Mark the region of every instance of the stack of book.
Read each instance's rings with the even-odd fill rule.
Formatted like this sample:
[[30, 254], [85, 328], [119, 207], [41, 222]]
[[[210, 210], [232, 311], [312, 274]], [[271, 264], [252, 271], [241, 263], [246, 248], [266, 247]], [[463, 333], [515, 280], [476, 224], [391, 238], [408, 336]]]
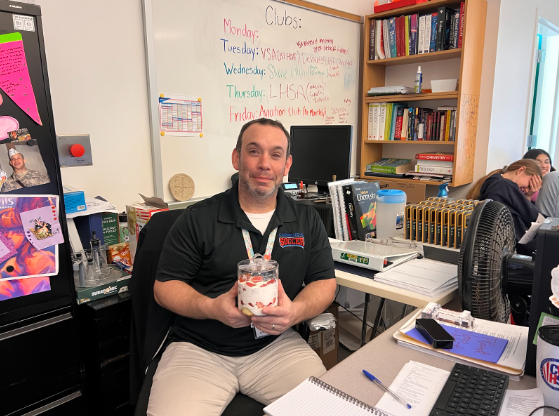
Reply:
[[406, 172], [406, 176], [414, 176], [412, 177], [422, 178], [438, 180], [451, 181], [452, 179], [453, 171], [454, 155], [450, 153], [419, 153], [415, 155], [417, 162], [413, 171]]
[[332, 202], [332, 206], [334, 217], [335, 231], [336, 239], [344, 241], [360, 240], [364, 241], [367, 237], [376, 238], [376, 197], [380, 187], [378, 182], [355, 181], [351, 179], [339, 181], [331, 182], [328, 185]]
[[367, 140], [381, 140], [446, 141], [454, 141], [456, 137], [456, 106], [445, 106], [439, 107], [435, 110], [429, 108], [411, 107], [404, 103], [393, 103], [381, 102], [381, 103], [369, 103], [368, 126]]
[[462, 47], [465, 2], [461, 2], [459, 11], [446, 7], [439, 7], [437, 12], [423, 15], [416, 14], [393, 17], [386, 19], [371, 19], [370, 34], [369, 60], [383, 59], [442, 51]]
[[365, 176], [376, 176], [397, 177], [402, 178], [407, 173], [414, 169], [414, 164], [412, 160], [408, 159], [383, 158], [379, 160], [366, 165]]

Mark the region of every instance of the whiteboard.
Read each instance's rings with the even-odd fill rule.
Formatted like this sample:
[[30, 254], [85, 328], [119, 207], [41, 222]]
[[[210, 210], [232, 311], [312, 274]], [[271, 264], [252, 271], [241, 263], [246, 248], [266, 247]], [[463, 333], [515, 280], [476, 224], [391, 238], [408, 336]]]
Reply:
[[[235, 172], [231, 162], [231, 154], [243, 123], [255, 118], [267, 117], [281, 121], [289, 131], [291, 125], [349, 124], [353, 125], [352, 172], [355, 174], [358, 124], [358, 104], [361, 24], [280, 2], [268, 0], [144, 0], [148, 72], [152, 121], [152, 148], [154, 152], [154, 174], [162, 183], [164, 201], [173, 201], [168, 185], [170, 178], [177, 173], [185, 173], [193, 178], [195, 185], [194, 198], [211, 196], [230, 187], [230, 177]], [[160, 135], [158, 101], [160, 96], [182, 96], [198, 98], [202, 104], [202, 133], [186, 136]], [[317, 149], [318, 156], [329, 149]]]

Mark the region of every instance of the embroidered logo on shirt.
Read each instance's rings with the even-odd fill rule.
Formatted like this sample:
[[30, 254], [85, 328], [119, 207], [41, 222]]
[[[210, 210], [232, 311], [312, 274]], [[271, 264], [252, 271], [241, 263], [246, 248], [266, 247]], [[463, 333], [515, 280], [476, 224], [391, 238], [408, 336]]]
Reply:
[[304, 240], [304, 233], [279, 233], [279, 243], [282, 248], [289, 247], [297, 247], [304, 248], [305, 243]]

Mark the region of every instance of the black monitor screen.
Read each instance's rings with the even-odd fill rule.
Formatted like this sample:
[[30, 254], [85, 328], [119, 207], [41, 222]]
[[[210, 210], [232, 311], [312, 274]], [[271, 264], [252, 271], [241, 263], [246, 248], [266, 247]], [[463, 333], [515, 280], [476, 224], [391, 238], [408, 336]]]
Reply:
[[336, 180], [349, 179], [350, 175], [352, 132], [352, 125], [317, 125], [313, 126], [291, 126], [290, 133], [292, 141], [292, 152], [293, 161], [288, 177], [290, 182], [302, 182], [306, 184], [314, 184], [320, 186], [323, 190], [326, 185], [333, 180], [333, 175], [336, 175]]

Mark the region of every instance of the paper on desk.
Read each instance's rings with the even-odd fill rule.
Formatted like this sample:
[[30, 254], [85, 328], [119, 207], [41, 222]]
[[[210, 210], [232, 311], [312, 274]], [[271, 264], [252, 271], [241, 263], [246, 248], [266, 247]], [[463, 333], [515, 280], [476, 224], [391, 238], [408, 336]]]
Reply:
[[[463, 356], [477, 359], [493, 363], [498, 362], [508, 342], [508, 340], [459, 328], [454, 326], [441, 324], [442, 327], [454, 338], [453, 347], [447, 351]], [[423, 343], [429, 345], [429, 343], [415, 327], [406, 333], [406, 334]]]
[[424, 259], [415, 259], [394, 267], [388, 271], [375, 274], [374, 280], [378, 282], [410, 290], [428, 296], [435, 296], [457, 286], [457, 266], [445, 263]]
[[394, 416], [421, 416], [423, 415], [428, 416], [434, 405], [450, 373], [451, 372], [414, 361], [408, 361], [403, 367], [389, 388], [395, 393], [404, 399], [412, 406], [409, 410], [387, 393], [383, 395], [375, 407]]
[[486, 366], [490, 368], [502, 367], [506, 367], [511, 370], [516, 374], [523, 371], [525, 363], [528, 340], [528, 327], [503, 324], [476, 318], [472, 329], [474, 332], [508, 340], [508, 343], [499, 361], [495, 364], [488, 363], [483, 361], [464, 357], [441, 350], [436, 350], [429, 345], [422, 344], [404, 334], [415, 327], [415, 321], [421, 312], [420, 310], [410, 318], [394, 335], [396, 339], [411, 343], [439, 353], [443, 356], [446, 355], [454, 356]]
[[[527, 416], [536, 408], [544, 405], [543, 393], [537, 388], [529, 390], [507, 390], [498, 416]], [[543, 416], [544, 409], [539, 409], [533, 416]]]
[[113, 212], [118, 213], [115, 206], [109, 202], [103, 199], [97, 197], [93, 198], [89, 197], [85, 197], [86, 205], [86, 211], [79, 211], [74, 213], [66, 214], [66, 218], [73, 218], [81, 216], [85, 216], [97, 213], [109, 212]]

